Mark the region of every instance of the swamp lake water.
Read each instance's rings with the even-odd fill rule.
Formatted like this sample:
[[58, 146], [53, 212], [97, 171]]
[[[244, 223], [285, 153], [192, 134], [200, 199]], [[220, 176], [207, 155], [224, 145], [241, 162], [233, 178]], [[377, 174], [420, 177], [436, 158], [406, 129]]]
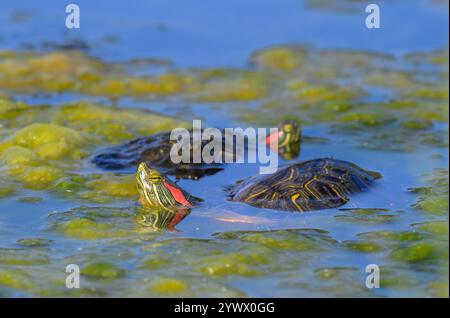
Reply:
[[[448, 297], [448, 154], [448, 2], [436, 0], [410, 1], [380, 1], [382, 29], [369, 31], [365, 26], [365, 1], [290, 0], [222, 1], [207, 5], [199, 0], [181, 1], [135, 1], [121, 2], [80, 0], [81, 30], [66, 30], [64, 6], [45, 0], [30, 4], [0, 3], [0, 130], [0, 296], [9, 297], [421, 297]], [[205, 200], [170, 230], [162, 228], [169, 216], [141, 210], [133, 171], [107, 171], [97, 168], [89, 159], [107, 147], [176, 127], [189, 127], [194, 119], [201, 119], [204, 127], [272, 127], [285, 118], [299, 119], [305, 137], [298, 161], [331, 156], [383, 174], [371, 190], [354, 196], [341, 208], [299, 213], [261, 209], [227, 200], [225, 188], [246, 177], [259, 173], [257, 164], [229, 164], [221, 172], [195, 180], [178, 180], [180, 187]], [[68, 289], [65, 285], [67, 264], [78, 264], [81, 269], [81, 289]], [[366, 265], [377, 264], [380, 269], [380, 289], [366, 289]]]

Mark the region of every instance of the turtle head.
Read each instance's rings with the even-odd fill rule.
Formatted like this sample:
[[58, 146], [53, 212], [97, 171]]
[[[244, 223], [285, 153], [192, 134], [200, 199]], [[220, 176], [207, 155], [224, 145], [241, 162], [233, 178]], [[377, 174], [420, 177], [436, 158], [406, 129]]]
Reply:
[[278, 153], [286, 160], [290, 160], [295, 158], [299, 155], [301, 135], [301, 126], [297, 120], [283, 120], [278, 126], [278, 132], [268, 136], [266, 140], [266, 144], [270, 144], [270, 143], [275, 137], [278, 141]]
[[163, 184], [164, 177], [158, 170], [148, 167], [146, 163], [142, 162], [139, 166], [136, 175], [136, 181], [138, 190], [140, 194], [140, 201], [142, 205], [147, 206], [154, 207], [158, 207], [165, 208], [160, 203], [158, 199], [159, 197], [159, 193]]
[[138, 183], [140, 181], [145, 184], [151, 185], [156, 184], [162, 182], [164, 178], [162, 174], [157, 170], [149, 167], [147, 165], [144, 161], [139, 164], [138, 170], [136, 176]]
[[298, 121], [296, 120], [284, 120], [279, 124], [278, 128], [281, 133], [279, 136], [279, 147], [283, 142], [284, 141], [288, 141], [291, 143], [295, 143], [300, 141], [301, 133], [301, 129]]
[[143, 206], [173, 210], [181, 207], [188, 208], [192, 207], [190, 200], [191, 196], [178, 187], [178, 186], [157, 170], [149, 167], [143, 161], [139, 166], [136, 175], [137, 188], [140, 194], [140, 202]]

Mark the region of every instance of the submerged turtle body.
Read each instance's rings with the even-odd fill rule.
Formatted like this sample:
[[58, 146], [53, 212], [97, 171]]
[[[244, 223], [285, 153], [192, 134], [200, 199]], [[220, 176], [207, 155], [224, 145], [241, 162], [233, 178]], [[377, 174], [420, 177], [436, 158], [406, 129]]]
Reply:
[[[229, 152], [226, 142], [225, 133], [222, 132], [222, 136], [221, 163], [214, 162], [210, 163], [202, 161], [198, 163], [174, 163], [171, 159], [170, 153], [172, 148], [179, 141], [171, 140], [171, 132], [162, 132], [153, 135], [137, 138], [120, 145], [111, 147], [94, 156], [91, 161], [98, 166], [104, 169], [113, 170], [123, 170], [130, 169], [134, 170], [141, 162], [144, 162], [153, 168], [157, 169], [162, 173], [174, 176], [177, 178], [194, 179], [198, 179], [204, 176], [211, 175], [223, 170], [223, 162], [226, 162], [226, 157], [235, 159], [237, 154]], [[278, 153], [287, 160], [293, 159], [299, 155], [300, 148], [301, 130], [297, 121], [293, 120], [287, 120], [280, 123], [278, 127], [278, 132], [268, 136], [265, 141], [268, 146], [274, 138], [278, 140]], [[191, 159], [196, 146], [192, 140], [192, 131], [190, 131], [191, 138], [189, 149]], [[201, 141], [200, 152], [211, 141], [212, 135], [210, 139]], [[211, 156], [214, 157], [214, 149], [211, 149]]]
[[[137, 138], [121, 145], [111, 147], [93, 157], [92, 162], [102, 168], [110, 170], [121, 170], [129, 168], [135, 169], [141, 162], [145, 162], [165, 174], [173, 175], [177, 178], [197, 179], [207, 175], [211, 175], [223, 170], [220, 164], [214, 163], [182, 163], [174, 164], [170, 157], [170, 151], [176, 141], [170, 139], [170, 132], [161, 132], [153, 135]], [[202, 141], [202, 147], [208, 142]]]
[[240, 182], [235, 186], [229, 189], [230, 200], [243, 202], [256, 207], [289, 211], [307, 211], [338, 207], [350, 201], [348, 196], [368, 189], [374, 180], [382, 177], [378, 173], [365, 170], [354, 164], [345, 161], [327, 158], [322, 158], [294, 164], [280, 169], [275, 173], [270, 175], [260, 175], [248, 178]]

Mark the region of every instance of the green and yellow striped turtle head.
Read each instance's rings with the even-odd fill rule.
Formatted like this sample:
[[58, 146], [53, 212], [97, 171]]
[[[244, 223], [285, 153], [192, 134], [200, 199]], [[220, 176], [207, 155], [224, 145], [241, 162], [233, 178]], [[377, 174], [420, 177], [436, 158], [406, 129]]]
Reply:
[[138, 182], [152, 184], [156, 184], [162, 182], [163, 178], [163, 176], [158, 170], [148, 167], [146, 163], [142, 161], [139, 165], [136, 176]]
[[171, 209], [172, 210], [182, 207], [183, 208], [191, 208], [193, 197], [180, 188], [172, 181], [157, 170], [149, 167], [143, 161], [139, 166], [136, 175], [137, 187], [140, 194], [140, 203], [144, 206], [155, 208]]
[[282, 147], [288, 144], [295, 144], [300, 142], [301, 136], [301, 128], [299, 122], [296, 120], [285, 120], [280, 123], [278, 128], [280, 133], [279, 134], [279, 147]]
[[284, 120], [279, 124], [278, 129], [278, 136], [277, 134], [278, 142], [278, 154], [286, 160], [290, 160], [294, 159], [298, 156], [300, 151], [301, 133], [301, 126], [297, 120]]

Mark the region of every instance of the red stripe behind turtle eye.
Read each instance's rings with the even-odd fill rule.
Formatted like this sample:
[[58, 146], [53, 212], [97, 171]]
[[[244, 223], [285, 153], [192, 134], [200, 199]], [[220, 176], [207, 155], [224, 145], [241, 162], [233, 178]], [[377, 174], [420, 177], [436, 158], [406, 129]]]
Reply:
[[193, 207], [185, 197], [182, 191], [168, 184], [167, 182], [163, 181], [164, 186], [169, 190], [176, 201], [183, 205], [187, 207]]
[[272, 141], [278, 139], [281, 135], [283, 133], [280, 129], [278, 132], [273, 133], [270, 135], [266, 137], [265, 141], [266, 145], [267, 145], [271, 146], [270, 145]]
[[276, 132], [268, 136], [267, 136], [265, 141], [266, 145], [270, 145], [272, 140], [277, 139], [278, 139], [282, 132], [283, 131], [280, 131]]

